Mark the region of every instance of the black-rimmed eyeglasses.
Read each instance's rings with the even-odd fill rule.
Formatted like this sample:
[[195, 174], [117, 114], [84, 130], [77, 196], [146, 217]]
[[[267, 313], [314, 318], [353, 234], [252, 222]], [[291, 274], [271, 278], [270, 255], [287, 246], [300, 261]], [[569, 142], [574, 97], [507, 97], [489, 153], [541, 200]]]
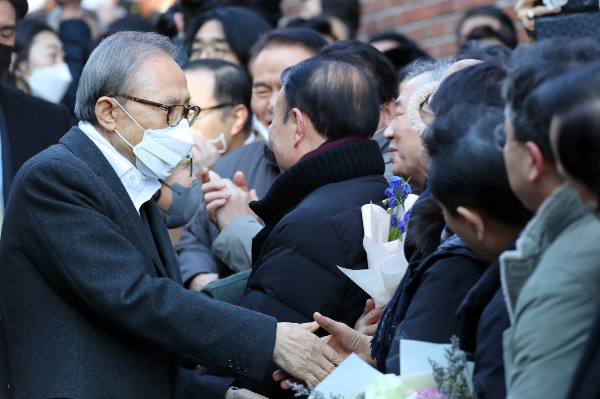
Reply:
[[187, 119], [190, 126], [194, 123], [201, 111], [201, 108], [197, 106], [171, 105], [167, 105], [143, 99], [123, 94], [117, 94], [116, 96], [122, 97], [139, 103], [156, 107], [163, 109], [167, 111], [167, 122], [168, 126], [174, 127], [178, 125], [183, 118]]

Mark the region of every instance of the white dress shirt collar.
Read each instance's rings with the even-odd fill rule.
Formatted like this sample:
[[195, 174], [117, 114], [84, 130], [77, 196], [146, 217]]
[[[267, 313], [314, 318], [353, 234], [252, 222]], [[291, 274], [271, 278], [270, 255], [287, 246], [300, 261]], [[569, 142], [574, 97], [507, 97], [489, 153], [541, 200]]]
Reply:
[[78, 127], [90, 138], [103, 154], [115, 171], [125, 188], [138, 213], [142, 204], [151, 199], [155, 192], [160, 189], [161, 185], [158, 179], [145, 176], [126, 158], [121, 154], [97, 131], [93, 125], [88, 122], [80, 121]]

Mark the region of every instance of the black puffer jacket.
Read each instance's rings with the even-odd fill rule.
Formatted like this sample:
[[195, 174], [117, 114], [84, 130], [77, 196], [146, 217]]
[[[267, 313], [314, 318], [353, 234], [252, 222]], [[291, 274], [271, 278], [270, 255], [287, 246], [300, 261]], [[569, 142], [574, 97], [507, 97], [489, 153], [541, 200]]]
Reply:
[[360, 207], [370, 202], [381, 203], [387, 183], [383, 177], [384, 164], [377, 144], [369, 139], [327, 150], [302, 160], [278, 177], [263, 200], [249, 204], [265, 223], [265, 227], [253, 240], [253, 267], [242, 302], [242, 306], [276, 317], [278, 321], [301, 322], [312, 321], [312, 315], [316, 311], [351, 326], [361, 314], [368, 296], [353, 282], [338, 270], [337, 266], [355, 269], [367, 268], [366, 254], [361, 243], [364, 236]]

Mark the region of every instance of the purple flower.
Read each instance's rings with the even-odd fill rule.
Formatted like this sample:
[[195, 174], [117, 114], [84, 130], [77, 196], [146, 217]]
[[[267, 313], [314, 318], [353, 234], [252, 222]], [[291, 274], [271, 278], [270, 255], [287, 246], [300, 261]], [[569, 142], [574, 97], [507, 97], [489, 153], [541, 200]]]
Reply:
[[404, 197], [408, 197], [408, 196], [410, 193], [410, 189], [408, 188], [403, 188], [401, 192]]
[[446, 397], [436, 388], [428, 386], [418, 390], [417, 398], [415, 399], [446, 399]]
[[390, 198], [387, 204], [389, 207], [389, 209], [393, 209], [396, 205], [396, 201], [394, 197]]
[[389, 182], [389, 186], [396, 189], [400, 187], [401, 178], [397, 176], [394, 176], [390, 178]]
[[405, 213], [403, 219], [403, 220], [408, 221], [410, 217], [411, 213], [411, 209], [408, 209]]
[[400, 234], [404, 234], [406, 230], [406, 224], [404, 220], [398, 220], [397, 223], [397, 227], [399, 228]]
[[396, 216], [392, 216], [390, 222], [391, 228], [397, 227], [396, 226], [396, 225], [398, 221], [397, 222], [397, 218]]
[[386, 189], [385, 192], [386, 197], [390, 198], [394, 197], [394, 189], [391, 187], [390, 187]]

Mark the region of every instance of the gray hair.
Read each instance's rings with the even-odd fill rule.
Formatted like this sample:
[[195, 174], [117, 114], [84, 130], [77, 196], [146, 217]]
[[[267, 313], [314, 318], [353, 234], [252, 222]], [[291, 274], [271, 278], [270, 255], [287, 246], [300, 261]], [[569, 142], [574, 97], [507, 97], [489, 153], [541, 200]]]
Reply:
[[76, 95], [75, 114], [81, 120], [94, 124], [98, 123], [95, 111], [96, 103], [101, 96], [113, 96], [119, 93], [127, 93], [134, 90], [139, 81], [134, 74], [140, 63], [150, 56], [162, 54], [172, 57], [175, 53], [175, 48], [167, 37], [156, 33], [148, 33], [127, 31], [116, 33], [103, 40], [90, 56], [83, 70]]

